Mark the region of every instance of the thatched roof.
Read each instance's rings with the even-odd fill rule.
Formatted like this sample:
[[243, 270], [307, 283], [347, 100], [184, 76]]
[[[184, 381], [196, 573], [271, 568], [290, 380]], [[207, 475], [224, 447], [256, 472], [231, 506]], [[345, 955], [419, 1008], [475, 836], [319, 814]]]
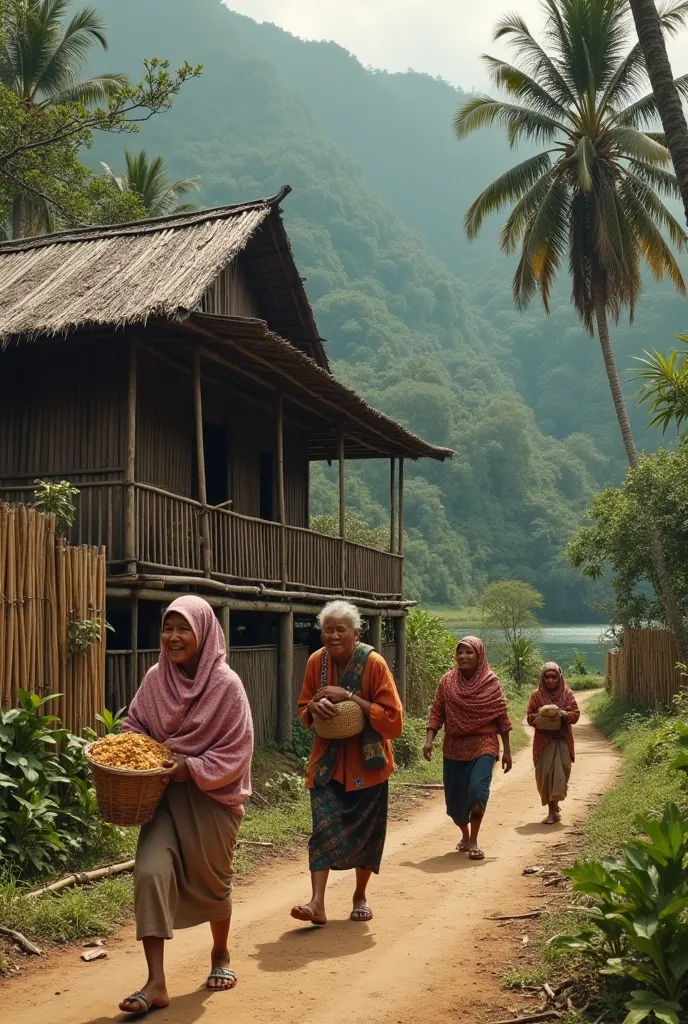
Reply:
[[[230, 387], [239, 387], [243, 397], [265, 398], [265, 392], [281, 393], [291, 418], [302, 427], [307, 440], [309, 459], [337, 459], [340, 430], [344, 433], [346, 458], [398, 457], [414, 459], [427, 457], [442, 461], [453, 456], [453, 450], [428, 443], [390, 417], [376, 410], [354, 391], [343, 384], [295, 347], [269, 330], [264, 321], [193, 313], [171, 333], [167, 325], [158, 333], [153, 323], [148, 336], [153, 346], [157, 335], [161, 353], [182, 363], [189, 360], [192, 349], [188, 342], [189, 332], [201, 336], [202, 360], [212, 371], [213, 379]], [[269, 403], [274, 410], [274, 398]]]
[[242, 265], [259, 306], [271, 328], [313, 357], [323, 367], [327, 363], [304, 287], [294, 262], [278, 204], [290, 190], [287, 186], [275, 197], [244, 204], [114, 226], [84, 228], [0, 243], [0, 345], [47, 335], [63, 334], [83, 327], [120, 326], [147, 322], [150, 318], [182, 319], [199, 305], [204, 293], [222, 271], [241, 253]]

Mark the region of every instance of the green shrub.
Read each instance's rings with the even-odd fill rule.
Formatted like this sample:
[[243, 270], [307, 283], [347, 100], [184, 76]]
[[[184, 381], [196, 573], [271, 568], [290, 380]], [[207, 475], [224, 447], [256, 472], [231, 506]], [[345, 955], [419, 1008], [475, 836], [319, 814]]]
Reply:
[[589, 674], [584, 652], [575, 651], [573, 661], [568, 670], [570, 675], [582, 676], [586, 676]]
[[310, 757], [314, 736], [313, 731], [305, 727], [298, 716], [295, 716], [292, 724], [292, 748], [294, 755], [302, 760], [308, 760]]
[[519, 634], [505, 644], [502, 651], [502, 658], [501, 671], [507, 675], [519, 688], [528, 684], [535, 685], [538, 680], [540, 666], [542, 662], [542, 654], [536, 639], [526, 634]]
[[404, 769], [416, 767], [422, 760], [422, 750], [426, 733], [426, 723], [424, 719], [412, 717], [407, 715], [404, 722], [404, 729], [401, 736], [395, 739], [392, 744], [396, 766]]
[[36, 488], [34, 492], [34, 507], [43, 514], [56, 516], [57, 531], [64, 532], [72, 526], [75, 520], [76, 508], [71, 499], [79, 494], [79, 490], [75, 488], [67, 481], [63, 480], [58, 483], [51, 483], [41, 480], [35, 480]]
[[407, 685], [406, 704], [409, 714], [422, 717], [426, 715], [442, 675], [453, 665], [457, 639], [445, 629], [442, 619], [438, 616], [415, 607], [408, 615], [406, 625], [407, 662], [406, 667]]
[[580, 861], [565, 873], [573, 880], [574, 891], [592, 898], [593, 905], [582, 910], [590, 922], [573, 934], [556, 937], [552, 945], [598, 961], [606, 961], [601, 973], [622, 979], [630, 993], [627, 1022], [635, 1024], [650, 1018], [670, 1024], [679, 1024], [682, 1009], [688, 1008], [688, 874], [684, 866], [688, 853], [688, 819], [675, 804], [667, 804], [660, 821], [640, 817], [638, 824], [646, 838], [632, 840], [625, 845], [619, 861]]

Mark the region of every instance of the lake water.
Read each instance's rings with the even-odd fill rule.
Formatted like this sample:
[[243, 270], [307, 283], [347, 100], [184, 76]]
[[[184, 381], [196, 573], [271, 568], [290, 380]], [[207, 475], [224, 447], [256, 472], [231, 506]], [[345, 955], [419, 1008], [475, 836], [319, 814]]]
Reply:
[[[549, 624], [541, 628], [540, 644], [545, 660], [553, 660], [560, 664], [566, 673], [577, 650], [584, 654], [588, 668], [600, 671], [604, 671], [605, 652], [608, 648], [607, 644], [600, 642], [600, 638], [606, 627], [602, 624], [589, 625]], [[462, 636], [471, 631], [465, 626], [462, 631]], [[478, 636], [481, 630], [477, 629]]]

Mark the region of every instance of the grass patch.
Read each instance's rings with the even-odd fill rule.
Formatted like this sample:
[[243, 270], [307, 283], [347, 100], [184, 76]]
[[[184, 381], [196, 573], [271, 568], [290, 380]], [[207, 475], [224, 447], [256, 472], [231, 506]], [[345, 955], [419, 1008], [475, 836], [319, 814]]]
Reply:
[[603, 675], [577, 675], [567, 676], [566, 682], [574, 692], [582, 692], [595, 690], [604, 688], [605, 683]]
[[686, 794], [682, 774], [668, 767], [678, 752], [672, 741], [672, 724], [677, 721], [669, 715], [662, 715], [618, 701], [605, 693], [594, 697], [588, 703], [587, 710], [595, 725], [619, 747], [623, 756], [620, 782], [601, 799], [584, 825], [584, 852], [586, 857], [598, 858], [617, 853], [628, 839], [639, 833], [634, 821], [641, 814], [660, 814], [669, 800], [685, 806]]
[[21, 897], [21, 890], [13, 883], [0, 883], [0, 922], [29, 936], [59, 942], [66, 942], [94, 935], [106, 935], [112, 932], [116, 926], [129, 918], [133, 910], [133, 888], [131, 878], [111, 878], [92, 885], [65, 890], [59, 894], [29, 900]]
[[505, 989], [512, 990], [521, 990], [531, 988], [540, 988], [547, 980], [549, 972], [542, 966], [531, 970], [511, 971], [506, 972], [502, 977], [502, 985]]
[[481, 621], [482, 615], [477, 606], [465, 606], [459, 607], [445, 606], [427, 608], [442, 620], [445, 628], [450, 632], [459, 631], [476, 628], [476, 624]]

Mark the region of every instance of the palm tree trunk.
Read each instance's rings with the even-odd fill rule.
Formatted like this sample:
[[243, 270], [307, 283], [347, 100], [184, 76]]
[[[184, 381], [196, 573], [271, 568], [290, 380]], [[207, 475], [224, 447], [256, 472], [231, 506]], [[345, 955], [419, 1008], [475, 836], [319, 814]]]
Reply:
[[674, 78], [666, 47], [655, 0], [629, 0], [638, 37], [644, 56], [647, 70], [673, 163], [682, 198], [685, 217], [688, 224], [688, 127], [683, 111], [680, 95], [674, 83]]
[[[609, 335], [605, 302], [602, 294], [598, 291], [595, 297], [595, 315], [599, 339], [609, 383], [620, 428], [629, 463], [633, 470], [637, 467], [638, 457]], [[655, 524], [650, 522], [650, 548], [659, 591], [667, 623], [676, 641], [681, 662], [688, 662], [688, 641], [683, 616], [679, 605], [673, 580], [667, 566], [662, 541]]]

